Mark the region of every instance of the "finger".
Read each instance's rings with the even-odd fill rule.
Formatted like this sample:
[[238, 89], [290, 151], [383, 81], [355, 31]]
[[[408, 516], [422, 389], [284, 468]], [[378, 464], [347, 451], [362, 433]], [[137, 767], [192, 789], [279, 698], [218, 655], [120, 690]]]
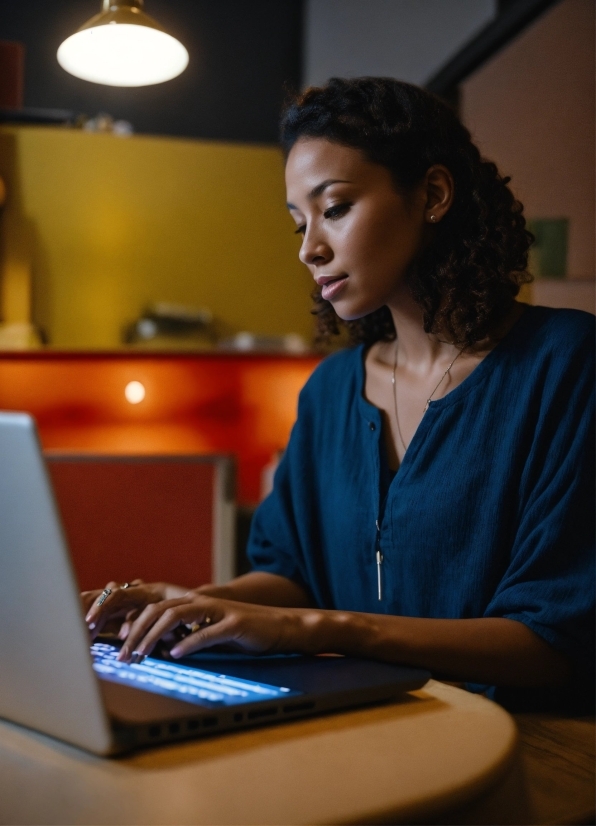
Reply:
[[101, 590], [85, 592], [80, 595], [82, 606], [83, 613], [86, 618], [89, 612], [93, 606], [97, 601], [102, 593]]
[[80, 593], [80, 598], [83, 605], [87, 610], [94, 601], [100, 597], [101, 590], [88, 590]]
[[102, 591], [94, 593], [99, 593], [98, 597], [93, 603], [87, 614], [86, 621], [89, 622], [91, 617], [93, 618], [100, 613], [99, 609], [109, 600], [113, 603], [114, 599], [110, 600], [119, 590], [119, 584], [113, 581], [109, 581]]
[[143, 587], [131, 586], [124, 588], [114, 582], [110, 582], [90, 608], [85, 618], [90, 630], [94, 630], [102, 626], [107, 617], [125, 616], [130, 609], [143, 607], [150, 602], [155, 602], [159, 600], [158, 595]]
[[123, 641], [126, 640], [129, 634], [132, 623], [130, 622], [126, 621], [122, 623], [118, 632], [118, 638]]
[[135, 619], [136, 620], [140, 613], [140, 609], [135, 609], [127, 613], [124, 621], [121, 625], [118, 634], [119, 639], [124, 640], [127, 638], [133, 623]]
[[[118, 634], [121, 627], [121, 619], [107, 618], [105, 624], [102, 624], [101, 630], [101, 634], [116, 635]], [[92, 631], [96, 636], [98, 632], [97, 628]]]
[[120, 621], [118, 615], [119, 612], [111, 612], [109, 613], [106, 611], [99, 616], [96, 621], [88, 624], [88, 628], [92, 639], [94, 639], [101, 634], [105, 633], [107, 634], [118, 633], [120, 626]]
[[[164, 628], [164, 633], [173, 629], [183, 620], [174, 617], [173, 612], [178, 608], [184, 606], [188, 611], [188, 607], [191, 603], [191, 599], [186, 597], [173, 600], [169, 600], [151, 604], [146, 607], [132, 625], [129, 631], [127, 638], [118, 655], [119, 661], [130, 662], [132, 658], [133, 653], [145, 656], [151, 651], [162, 633], [152, 634], [150, 640], [145, 640], [151, 629], [160, 622], [159, 629]], [[191, 614], [189, 621], [193, 621], [197, 613], [196, 609]], [[144, 644], [141, 650], [140, 646], [141, 640]], [[161, 622], [164, 616], [166, 621]]]
[[202, 649], [211, 647], [218, 644], [223, 644], [235, 641], [232, 631], [232, 623], [225, 619], [212, 623], [196, 632], [189, 635], [175, 645], [170, 651], [171, 656], [175, 658], [180, 658]]

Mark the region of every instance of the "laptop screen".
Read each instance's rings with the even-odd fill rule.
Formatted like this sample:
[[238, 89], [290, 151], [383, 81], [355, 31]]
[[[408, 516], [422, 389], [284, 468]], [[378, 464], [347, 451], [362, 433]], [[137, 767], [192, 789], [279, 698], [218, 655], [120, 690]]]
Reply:
[[229, 706], [296, 696], [303, 693], [292, 689], [225, 675], [148, 657], [141, 663], [131, 665], [117, 661], [118, 648], [107, 643], [95, 642], [91, 647], [94, 669], [100, 678], [109, 681], [124, 684], [198, 705], [209, 707]]

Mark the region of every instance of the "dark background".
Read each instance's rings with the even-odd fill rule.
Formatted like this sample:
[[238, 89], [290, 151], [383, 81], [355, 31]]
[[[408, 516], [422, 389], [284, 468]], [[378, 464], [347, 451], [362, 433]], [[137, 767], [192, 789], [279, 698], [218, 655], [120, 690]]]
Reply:
[[20, 41], [26, 46], [24, 107], [65, 109], [90, 116], [103, 112], [131, 122], [136, 132], [213, 139], [272, 143], [277, 141], [279, 115], [287, 89], [297, 90], [300, 85], [303, 0], [146, 0], [145, 11], [185, 45], [190, 55], [189, 67], [178, 77], [159, 85], [129, 89], [93, 84], [73, 77], [59, 66], [55, 56], [60, 43], [100, 10], [100, 0], [0, 0], [0, 40]]

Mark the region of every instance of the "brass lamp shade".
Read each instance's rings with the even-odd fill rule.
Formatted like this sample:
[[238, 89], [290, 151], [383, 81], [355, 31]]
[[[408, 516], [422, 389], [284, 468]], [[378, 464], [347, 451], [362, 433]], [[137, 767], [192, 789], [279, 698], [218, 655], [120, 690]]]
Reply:
[[187, 66], [189, 57], [186, 48], [143, 11], [143, 0], [103, 0], [102, 11], [83, 24], [78, 31], [66, 39], [58, 49], [57, 58], [60, 65], [68, 72], [81, 79], [106, 85], [132, 87], [156, 84], [169, 80], [179, 75]]

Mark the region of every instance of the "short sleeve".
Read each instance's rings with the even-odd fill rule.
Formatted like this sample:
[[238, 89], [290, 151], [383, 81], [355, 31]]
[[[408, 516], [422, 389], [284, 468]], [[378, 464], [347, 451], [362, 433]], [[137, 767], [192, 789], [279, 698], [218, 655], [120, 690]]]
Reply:
[[294, 511], [292, 506], [291, 463], [289, 456], [291, 445], [282, 458], [275, 475], [273, 491], [269, 495], [258, 507], [253, 517], [247, 550], [252, 570], [262, 571], [283, 576], [306, 588], [303, 571], [300, 562], [300, 546]]
[[550, 364], [548, 374], [534, 400], [539, 413], [526, 462], [520, 472], [517, 530], [513, 540], [509, 565], [486, 609], [485, 616], [509, 618], [523, 623], [565, 655], [581, 670], [594, 670], [594, 605], [595, 583], [594, 526], [594, 365], [593, 343], [591, 334], [572, 352]]
[[304, 500], [311, 488], [314, 471], [312, 464], [312, 440], [308, 437], [312, 432], [310, 390], [308, 382], [300, 394], [297, 420], [292, 430], [289, 442], [274, 476], [273, 490], [258, 507], [253, 518], [247, 548], [247, 553], [251, 566], [251, 570], [267, 572], [288, 578], [299, 585], [313, 598], [302, 547], [309, 530], [312, 503]]

